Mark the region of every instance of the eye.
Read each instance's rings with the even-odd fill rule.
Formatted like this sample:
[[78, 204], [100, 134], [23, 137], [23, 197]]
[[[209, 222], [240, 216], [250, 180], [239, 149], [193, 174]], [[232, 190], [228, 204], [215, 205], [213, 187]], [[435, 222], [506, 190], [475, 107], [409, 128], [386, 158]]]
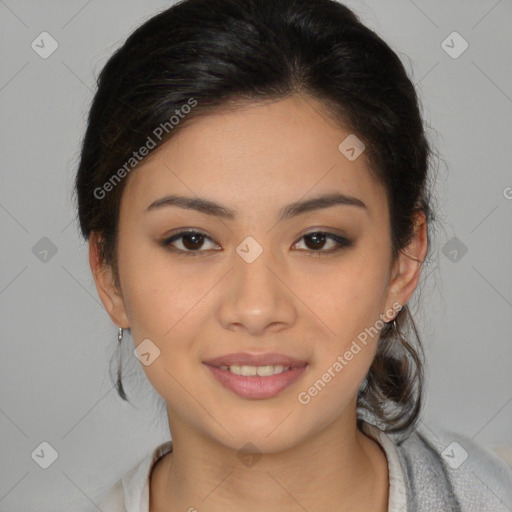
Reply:
[[[189, 230], [180, 232], [166, 239], [162, 243], [163, 246], [177, 252], [187, 253], [191, 255], [196, 256], [194, 253], [207, 252], [204, 250], [198, 250], [204, 247], [205, 241], [206, 239], [213, 243], [213, 240], [201, 232]], [[171, 245], [177, 242], [182, 247], [175, 247]]]
[[[301, 240], [303, 239], [309, 241], [307, 249], [311, 252], [311, 256], [321, 256], [330, 253], [336, 252], [344, 248], [352, 245], [352, 242], [341, 236], [332, 233], [319, 231], [315, 231], [302, 236]], [[321, 250], [327, 241], [330, 241], [333, 245], [330, 250]]]

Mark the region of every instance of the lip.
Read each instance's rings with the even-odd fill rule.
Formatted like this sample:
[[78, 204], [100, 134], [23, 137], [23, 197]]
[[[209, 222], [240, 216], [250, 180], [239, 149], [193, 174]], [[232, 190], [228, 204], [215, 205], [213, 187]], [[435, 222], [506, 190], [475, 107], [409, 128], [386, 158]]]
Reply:
[[223, 365], [227, 366], [236, 365], [258, 366], [275, 365], [289, 366], [292, 369], [306, 366], [309, 363], [305, 360], [278, 353], [258, 353], [239, 352], [223, 355], [203, 361], [204, 364], [219, 368]]
[[308, 368], [308, 364], [295, 367], [283, 372], [269, 376], [247, 376], [237, 375], [221, 368], [207, 363], [203, 363], [209, 370], [215, 379], [222, 385], [240, 397], [252, 399], [264, 399], [273, 397], [277, 395], [287, 388], [299, 378]]

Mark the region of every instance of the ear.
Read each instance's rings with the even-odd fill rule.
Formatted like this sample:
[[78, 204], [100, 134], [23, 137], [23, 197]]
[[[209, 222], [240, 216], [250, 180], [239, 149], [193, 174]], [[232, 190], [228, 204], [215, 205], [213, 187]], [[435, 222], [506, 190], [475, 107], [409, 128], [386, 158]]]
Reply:
[[126, 312], [124, 301], [121, 292], [115, 285], [112, 269], [110, 266], [103, 264], [100, 260], [99, 246], [101, 237], [96, 233], [92, 233], [89, 238], [89, 262], [99, 296], [106, 310], [114, 323], [120, 327], [126, 328], [129, 327], [129, 321]]
[[[386, 311], [393, 310], [393, 304], [398, 303], [403, 307], [409, 300], [413, 294], [418, 284], [421, 273], [422, 264], [425, 259], [428, 249], [427, 223], [424, 212], [418, 210], [414, 217], [414, 234], [410, 244], [400, 251], [398, 259], [394, 262], [392, 277], [389, 287], [386, 305]], [[394, 318], [388, 318], [389, 322]]]

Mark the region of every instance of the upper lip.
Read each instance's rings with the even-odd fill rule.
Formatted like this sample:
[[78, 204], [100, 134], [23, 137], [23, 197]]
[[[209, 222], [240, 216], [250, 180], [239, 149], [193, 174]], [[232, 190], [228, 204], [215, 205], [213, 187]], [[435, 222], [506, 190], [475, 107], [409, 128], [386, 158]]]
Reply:
[[228, 366], [235, 365], [259, 366], [276, 365], [288, 366], [292, 368], [304, 366], [308, 363], [305, 360], [277, 353], [267, 353], [253, 354], [245, 352], [239, 352], [237, 353], [228, 354], [205, 360], [204, 363], [206, 364], [218, 367], [222, 365]]

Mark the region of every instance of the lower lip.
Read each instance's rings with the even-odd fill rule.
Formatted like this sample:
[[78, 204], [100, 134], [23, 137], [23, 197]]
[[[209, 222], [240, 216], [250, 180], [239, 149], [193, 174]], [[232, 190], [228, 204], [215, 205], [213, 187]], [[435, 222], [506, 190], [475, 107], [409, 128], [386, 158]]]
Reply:
[[280, 373], [269, 376], [246, 376], [238, 375], [226, 370], [204, 363], [208, 367], [216, 380], [239, 396], [246, 398], [261, 399], [274, 397], [285, 389], [298, 379], [303, 374], [308, 365], [287, 370]]

